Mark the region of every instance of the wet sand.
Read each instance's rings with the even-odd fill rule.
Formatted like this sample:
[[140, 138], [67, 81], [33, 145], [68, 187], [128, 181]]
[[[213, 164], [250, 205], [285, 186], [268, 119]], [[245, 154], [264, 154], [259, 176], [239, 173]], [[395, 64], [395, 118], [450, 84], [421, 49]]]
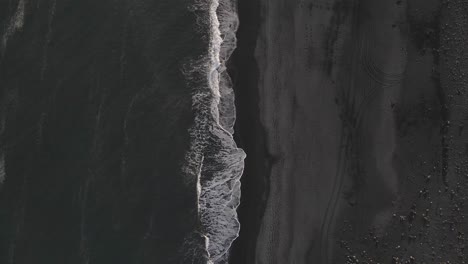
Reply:
[[[459, 1], [443, 2], [435, 0], [379, 1], [278, 1], [261, 1], [258, 35], [255, 41], [242, 31], [243, 12], [240, 8], [239, 51], [255, 45], [254, 59], [246, 55], [237, 65], [257, 65], [258, 74], [252, 73], [254, 66], [240, 68], [238, 75], [246, 74], [252, 79], [237, 82], [239, 121], [237, 132], [240, 143], [247, 153], [246, 165], [257, 169], [247, 169], [243, 179], [243, 198], [239, 214], [243, 230], [233, 249], [232, 263], [282, 264], [287, 263], [359, 263], [363, 262], [398, 263], [414, 259], [419, 262], [434, 263], [445, 261], [457, 263], [465, 258], [461, 249], [464, 244], [459, 236], [468, 230], [463, 215], [463, 202], [466, 197], [466, 148], [467, 136], [462, 124], [466, 121], [465, 33], [468, 23], [462, 14], [468, 4]], [[269, 179], [265, 187], [262, 179]], [[251, 104], [258, 99], [258, 106]], [[256, 92], [244, 90], [255, 88]]]
[[264, 135], [264, 128], [260, 122], [259, 96], [257, 86], [259, 69], [254, 56], [260, 24], [259, 16], [260, 8], [260, 0], [239, 1], [238, 5], [240, 25], [236, 36], [241, 39], [229, 62], [228, 69], [233, 80], [236, 98], [236, 108], [237, 116], [234, 135], [237, 145], [249, 153], [246, 159], [244, 173], [242, 179], [242, 188], [241, 201], [238, 211], [238, 216], [242, 226], [240, 231], [240, 235], [231, 248], [230, 263], [250, 263], [254, 260], [255, 254], [256, 241], [263, 215], [268, 189], [268, 176], [271, 159], [266, 149]]

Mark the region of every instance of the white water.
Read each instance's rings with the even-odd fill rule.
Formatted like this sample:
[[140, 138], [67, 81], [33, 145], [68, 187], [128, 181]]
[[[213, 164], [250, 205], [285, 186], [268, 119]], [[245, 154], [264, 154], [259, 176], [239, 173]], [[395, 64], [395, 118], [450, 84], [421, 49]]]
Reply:
[[2, 54], [2, 56], [5, 51], [7, 44], [9, 38], [18, 31], [22, 30], [24, 24], [25, 16], [25, 0], [20, 0], [17, 7], [15, 14], [11, 17], [8, 25], [2, 37], [1, 50]]
[[[227, 263], [229, 249], [234, 239], [238, 237], [240, 227], [237, 217], [236, 209], [240, 200], [240, 179], [244, 166], [245, 153], [237, 147], [232, 137], [235, 115], [234, 96], [231, 81], [225, 69], [225, 63], [236, 46], [235, 34], [238, 24], [235, 0], [200, 0], [193, 8], [207, 15], [199, 17], [200, 27], [210, 30], [208, 56], [195, 63], [191, 63], [186, 69], [186, 76], [193, 81], [198, 76], [206, 76], [206, 84], [199, 87], [194, 88], [192, 99], [195, 116], [195, 123], [191, 130], [191, 148], [187, 154], [185, 170], [188, 183], [192, 182], [191, 176], [196, 176], [197, 195], [198, 197], [199, 235], [205, 239], [206, 263], [213, 263], [220, 264]], [[193, 254], [192, 249], [189, 254]]]

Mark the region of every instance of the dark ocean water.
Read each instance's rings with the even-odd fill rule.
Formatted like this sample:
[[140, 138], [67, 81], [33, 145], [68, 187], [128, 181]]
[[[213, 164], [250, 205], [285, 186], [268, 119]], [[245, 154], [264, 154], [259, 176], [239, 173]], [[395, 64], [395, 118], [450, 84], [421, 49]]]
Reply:
[[[207, 263], [206, 237], [212, 238], [210, 251], [212, 259], [222, 256], [239, 230], [234, 209], [212, 216], [220, 208], [236, 207], [243, 154], [235, 145], [229, 132], [233, 115], [229, 90], [221, 88], [221, 120], [216, 119], [216, 92], [212, 87], [214, 72], [223, 71], [209, 59], [213, 38], [209, 9], [212, 1], [174, 0], [169, 1], [129, 0], [2, 0], [0, 4], [1, 55], [0, 68], [0, 263], [14, 264], [123, 263]], [[221, 195], [217, 201], [207, 202], [216, 191]], [[225, 87], [230, 81], [222, 74], [221, 82]], [[200, 175], [201, 190], [197, 190], [197, 179]], [[225, 217], [231, 219], [217, 226]]]

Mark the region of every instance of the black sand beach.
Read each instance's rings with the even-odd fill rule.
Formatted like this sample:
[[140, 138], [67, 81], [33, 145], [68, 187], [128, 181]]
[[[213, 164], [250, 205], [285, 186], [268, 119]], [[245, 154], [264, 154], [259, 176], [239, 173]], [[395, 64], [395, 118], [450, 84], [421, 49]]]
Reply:
[[467, 184], [467, 135], [463, 126], [467, 122], [466, 74], [467, 47], [466, 34], [468, 23], [466, 16], [467, 3], [463, 1], [414, 0], [396, 1], [279, 1], [240, 1], [239, 12], [241, 25], [238, 32], [239, 46], [232, 61], [236, 87], [238, 115], [236, 130], [238, 143], [247, 152], [246, 169], [242, 181], [242, 202], [239, 210], [241, 233], [232, 250], [231, 263], [294, 264], [313, 263], [464, 263], [464, 235], [468, 228], [464, 215]]
[[232, 56], [228, 65], [229, 72], [233, 80], [236, 99], [236, 105], [237, 117], [235, 127], [235, 139], [238, 144], [247, 154], [242, 182], [241, 202], [237, 212], [241, 223], [240, 235], [234, 243], [231, 250], [230, 263], [251, 263], [255, 258], [255, 247], [268, 192], [268, 176], [272, 159], [269, 155], [265, 143], [265, 132], [260, 120], [259, 94], [257, 85], [259, 68], [254, 56], [261, 20], [260, 13], [260, 0], [238, 1], [238, 10], [240, 25], [237, 31], [238, 45]]
[[[468, 4], [467, 0], [238, 0], [238, 21], [233, 0], [0, 0], [0, 264], [377, 264], [467, 263], [466, 246], [468, 199]], [[239, 21], [237, 48], [230, 59]], [[235, 98], [226, 66], [234, 84]], [[235, 114], [234, 140], [232, 133]]]

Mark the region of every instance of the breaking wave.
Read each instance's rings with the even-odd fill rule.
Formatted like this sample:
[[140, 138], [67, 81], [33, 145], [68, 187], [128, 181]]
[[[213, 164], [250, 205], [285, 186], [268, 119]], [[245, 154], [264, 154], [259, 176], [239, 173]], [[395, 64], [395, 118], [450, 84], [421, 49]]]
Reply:
[[240, 227], [237, 217], [236, 209], [240, 201], [240, 180], [244, 167], [245, 153], [236, 146], [232, 136], [235, 117], [234, 95], [231, 80], [226, 70], [225, 64], [236, 47], [236, 31], [238, 27], [238, 19], [236, 9], [237, 4], [235, 0], [199, 0], [191, 7], [198, 17], [199, 29], [209, 33], [207, 54], [197, 61], [185, 64], [184, 73], [193, 88], [192, 95], [192, 104], [195, 122], [190, 131], [191, 139], [190, 149], [186, 155], [184, 170], [186, 177], [187, 183], [197, 187], [198, 209], [198, 230], [187, 237], [184, 247], [185, 261], [192, 263], [195, 259], [205, 263], [210, 263], [220, 264], [227, 263], [229, 249], [232, 243], [238, 236]]

